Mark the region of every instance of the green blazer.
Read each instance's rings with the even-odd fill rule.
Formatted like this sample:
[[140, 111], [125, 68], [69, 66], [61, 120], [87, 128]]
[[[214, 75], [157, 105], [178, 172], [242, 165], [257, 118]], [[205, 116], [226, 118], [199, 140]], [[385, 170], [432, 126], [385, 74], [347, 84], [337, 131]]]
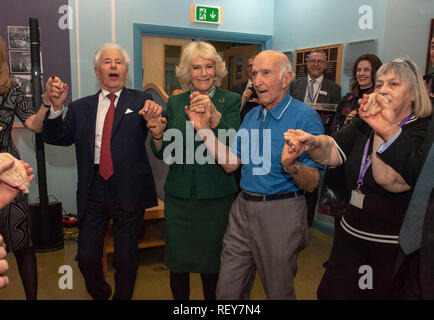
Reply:
[[[154, 144], [153, 139], [151, 139], [151, 147], [157, 158], [162, 159], [165, 154], [171, 155], [176, 161], [170, 165], [164, 188], [165, 193], [171, 196], [185, 199], [189, 199], [193, 197], [197, 199], [214, 199], [224, 197], [237, 192], [237, 185], [232, 174], [226, 174], [220, 165], [211, 163], [199, 164], [195, 156], [196, 152], [201, 153], [205, 158], [207, 155], [207, 150], [202, 140], [193, 142], [196, 133], [193, 128], [188, 117], [185, 112], [184, 107], [190, 105], [190, 90], [181, 94], [170, 97], [166, 106], [167, 120], [167, 127], [165, 133], [162, 150], [157, 151]], [[237, 131], [240, 125], [240, 115], [241, 97], [240, 95], [217, 87], [211, 100], [222, 116], [217, 128], [212, 129], [218, 138], [218, 129], [233, 129]], [[192, 195], [192, 186], [195, 186], [194, 190], [196, 194]], [[231, 141], [223, 141], [227, 146]], [[190, 150], [187, 152], [187, 146], [191, 146]], [[188, 136], [189, 142], [186, 141]]]

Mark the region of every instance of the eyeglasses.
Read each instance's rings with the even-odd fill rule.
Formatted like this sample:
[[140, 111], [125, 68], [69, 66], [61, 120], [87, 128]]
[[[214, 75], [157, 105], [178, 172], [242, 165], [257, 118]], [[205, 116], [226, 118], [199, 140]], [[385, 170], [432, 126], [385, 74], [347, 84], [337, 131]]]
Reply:
[[321, 65], [325, 64], [325, 60], [317, 60], [311, 59], [313, 60], [308, 60], [308, 63], [312, 64], [316, 64]]

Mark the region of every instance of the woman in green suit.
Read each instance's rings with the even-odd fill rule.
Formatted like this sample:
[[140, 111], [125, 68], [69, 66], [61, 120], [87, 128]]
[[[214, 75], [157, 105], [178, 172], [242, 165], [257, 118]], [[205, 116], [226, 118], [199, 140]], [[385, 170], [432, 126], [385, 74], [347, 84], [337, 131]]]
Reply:
[[[231, 130], [234, 136], [240, 125], [240, 116], [241, 96], [218, 87], [227, 72], [224, 62], [210, 43], [195, 41], [186, 46], [183, 50], [179, 64], [176, 69], [176, 74], [185, 92], [169, 98], [166, 108], [167, 118], [161, 118], [161, 108], [148, 111], [145, 105], [143, 114], [148, 123], [148, 127], [152, 133], [151, 146], [157, 157], [170, 165], [164, 188], [165, 194], [165, 215], [167, 224], [165, 265], [170, 269], [170, 284], [175, 301], [189, 299], [190, 285], [190, 273], [201, 273], [204, 296], [207, 300], [215, 299], [215, 290], [219, 271], [222, 240], [227, 224], [229, 211], [237, 193], [237, 187], [234, 177], [225, 173], [223, 169], [212, 160], [207, 160], [207, 152], [202, 140], [196, 141], [194, 129], [185, 112], [186, 105], [191, 111], [203, 112], [205, 106], [211, 110], [211, 127], [218, 136], [219, 129]], [[228, 139], [224, 138], [228, 144]]]

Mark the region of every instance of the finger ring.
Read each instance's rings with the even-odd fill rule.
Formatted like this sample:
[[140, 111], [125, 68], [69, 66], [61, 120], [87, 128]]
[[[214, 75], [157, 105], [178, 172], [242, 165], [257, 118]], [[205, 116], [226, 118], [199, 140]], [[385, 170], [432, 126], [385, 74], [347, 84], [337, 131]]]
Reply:
[[199, 105], [200, 108], [204, 108], [204, 105]]

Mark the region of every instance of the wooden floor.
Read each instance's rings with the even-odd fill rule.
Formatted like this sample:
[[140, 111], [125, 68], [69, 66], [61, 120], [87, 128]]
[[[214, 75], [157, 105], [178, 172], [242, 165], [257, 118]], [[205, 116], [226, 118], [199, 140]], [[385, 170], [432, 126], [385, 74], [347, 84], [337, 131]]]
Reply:
[[[91, 298], [86, 291], [83, 278], [74, 259], [77, 251], [76, 240], [65, 240], [64, 249], [46, 253], [37, 253], [38, 275], [38, 300], [86, 300]], [[316, 290], [324, 272], [322, 265], [328, 258], [332, 244], [332, 237], [311, 227], [309, 246], [299, 255], [298, 264], [298, 271], [295, 281], [297, 299], [304, 300], [316, 300]], [[164, 254], [164, 247], [140, 249], [140, 261], [133, 300], [172, 300], [169, 284], [169, 271], [163, 266]], [[25, 296], [13, 254], [8, 254], [9, 271], [7, 272], [10, 282], [8, 287], [0, 290], [0, 300], [23, 300]], [[72, 267], [73, 289], [59, 289], [59, 280], [64, 273], [59, 273], [59, 268], [64, 264]], [[192, 273], [191, 282], [191, 300], [202, 300], [203, 298], [200, 276]], [[266, 300], [264, 290], [257, 276], [251, 295], [251, 300]], [[107, 281], [114, 287], [114, 270], [112, 266], [112, 255], [108, 255]]]

